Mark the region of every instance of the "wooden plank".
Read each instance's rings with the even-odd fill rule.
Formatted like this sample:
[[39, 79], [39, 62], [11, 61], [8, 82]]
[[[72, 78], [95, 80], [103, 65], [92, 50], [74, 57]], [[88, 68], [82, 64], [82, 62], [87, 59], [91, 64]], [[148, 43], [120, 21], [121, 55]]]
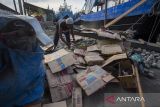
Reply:
[[114, 55], [107, 60], [105, 62], [102, 66], [102, 68], [114, 61], [122, 59], [127, 59], [127, 56], [125, 52], [124, 54], [122, 54]]
[[144, 3], [146, 2], [146, 0], [142, 0], [139, 2], [130, 9], [118, 17], [112, 21], [105, 25], [105, 28], [107, 28], [112, 25], [114, 24], [126, 16], [140, 6]]
[[[137, 84], [138, 88], [139, 95], [142, 99], [142, 96], [144, 98], [143, 92], [142, 89], [140, 80], [139, 76], [138, 69], [139, 68], [135, 67], [135, 72]], [[141, 101], [141, 107], [145, 107], [145, 102], [143, 101]]]

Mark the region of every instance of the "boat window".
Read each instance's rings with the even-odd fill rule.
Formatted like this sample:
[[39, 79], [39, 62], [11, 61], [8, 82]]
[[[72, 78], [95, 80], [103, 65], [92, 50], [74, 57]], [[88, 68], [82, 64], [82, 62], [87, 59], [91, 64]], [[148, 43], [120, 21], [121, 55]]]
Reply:
[[108, 8], [116, 6], [120, 4], [122, 4], [131, 0], [108, 0]]

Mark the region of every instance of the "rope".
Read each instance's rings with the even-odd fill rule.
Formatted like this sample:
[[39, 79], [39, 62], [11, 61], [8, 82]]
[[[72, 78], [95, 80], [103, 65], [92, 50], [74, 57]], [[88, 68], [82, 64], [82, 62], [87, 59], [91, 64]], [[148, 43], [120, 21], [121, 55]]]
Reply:
[[139, 23], [139, 21], [141, 21], [145, 16], [145, 14], [143, 14], [142, 17], [141, 17], [137, 20], [138, 21], [134, 23], [129, 29], [132, 29], [133, 31], [133, 27]]
[[[149, 37], [148, 41], [149, 43], [152, 38], [153, 38], [155, 31], [156, 31], [159, 24], [160, 23], [160, 18], [159, 21], [157, 21], [155, 21], [155, 25], [153, 27], [151, 33]], [[159, 23], [156, 24], [156, 22], [157, 22]], [[158, 15], [157, 18], [158, 19]]]
[[153, 4], [153, 5], [150, 10], [153, 11], [150, 13], [154, 13], [150, 15], [151, 16], [155, 15], [153, 14], [155, 13], [154, 10], [155, 5], [159, 3], [160, 1], [158, 0]]
[[[160, 22], [160, 18], [158, 22], [158, 14], [157, 16], [153, 26], [149, 37], [148, 42], [151, 42], [149, 41], [153, 38], [155, 31], [156, 31], [158, 26]], [[158, 7], [156, 8], [159, 8], [160, 6], [160, 1], [156, 2], [158, 3]], [[154, 7], [156, 5], [155, 3]]]
[[[133, 27], [146, 16], [145, 15], [144, 13], [142, 17], [138, 19], [138, 21], [133, 24], [129, 29], [132, 29], [133, 31]], [[153, 4], [153, 5], [150, 10], [153, 11], [150, 13], [154, 13], [154, 8], [157, 3], [159, 3], [159, 4], [158, 8], [160, 5], [160, 1], [158, 0], [157, 1], [157, 2]], [[152, 16], [151, 14], [150, 16]]]

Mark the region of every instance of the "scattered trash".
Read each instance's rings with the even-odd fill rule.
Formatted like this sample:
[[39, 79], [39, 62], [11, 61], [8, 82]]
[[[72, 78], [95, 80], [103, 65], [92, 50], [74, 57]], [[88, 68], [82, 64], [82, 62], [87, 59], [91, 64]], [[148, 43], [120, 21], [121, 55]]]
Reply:
[[[145, 49], [138, 48], [133, 50], [132, 49], [132, 53], [136, 53], [139, 54], [139, 58], [138, 56], [136, 59], [141, 61], [142, 63], [143, 61], [144, 67], [149, 69], [152, 68], [156, 68], [160, 69], [160, 56], [159, 58], [160, 54], [160, 53], [153, 51], [148, 51]], [[134, 57], [133, 55], [132, 57]]]
[[[76, 14], [74, 21], [75, 26], [67, 26], [71, 24], [67, 18], [66, 23], [68, 25], [59, 27], [60, 38], [58, 45], [55, 50], [53, 45], [55, 29], [58, 29], [58, 23], [55, 27], [56, 22], [53, 22], [54, 18], [50, 20], [56, 13], [51, 9], [45, 9], [23, 2], [24, 10], [29, 8], [31, 14], [36, 10], [45, 10], [42, 12], [37, 12], [41, 14], [45, 12], [45, 17], [42, 15], [33, 17], [22, 15], [13, 15], [15, 11], [5, 6], [3, 8], [8, 8], [0, 13], [1, 14], [5, 13], [5, 16], [0, 16], [0, 54], [2, 58], [0, 58], [0, 72], [2, 75], [2, 85], [0, 94], [5, 97], [0, 97], [0, 106], [5, 104], [6, 106], [25, 106], [26, 103], [30, 107], [83, 107], [85, 103], [84, 99], [93, 97], [91, 95], [99, 93], [105, 95], [106, 91], [102, 93], [102, 88], [118, 86], [123, 88], [116, 88], [121, 92], [122, 89], [128, 91], [135, 89], [134, 93], [138, 92], [139, 96], [143, 98], [143, 93], [139, 73], [146, 78], [145, 82], [150, 85], [146, 80], [156, 80], [157, 73], [155, 71], [160, 69], [160, 54], [158, 51], [154, 51], [147, 48], [143, 49], [142, 46], [148, 46], [148, 44], [143, 36], [147, 38], [148, 34], [142, 35], [144, 31], [136, 27], [144, 24], [148, 17], [147, 15], [142, 16], [135, 24], [125, 31], [113, 31], [108, 29], [113, 29], [119, 26], [124, 26], [120, 21], [122, 18], [130, 13], [134, 13], [133, 10], [142, 5], [147, 0], [143, 0], [121, 15], [105, 25], [100, 27], [101, 23], [97, 23], [93, 28], [89, 28], [91, 20], [84, 26], [77, 26], [80, 22], [85, 22], [85, 16], [77, 19], [78, 16], [83, 14], [83, 11]], [[64, 0], [64, 6], [59, 7], [60, 14], [57, 14], [56, 18], [70, 17], [69, 14], [64, 16], [60, 13], [66, 10], [72, 12], [66, 1]], [[66, 32], [66, 31], [71, 33], [74, 38], [70, 40], [69, 47], [66, 46], [62, 38], [66, 35], [60, 34]], [[44, 92], [44, 85], [49, 93], [49, 100], [47, 103], [42, 101], [41, 99]], [[155, 27], [150, 25], [152, 29], [149, 39], [154, 38], [156, 39], [154, 35], [158, 36], [159, 33]], [[133, 38], [137, 38], [137, 42], [141, 45], [137, 48], [132, 47], [132, 42]], [[149, 5], [152, 6], [155, 14], [158, 8], [154, 8], [160, 4], [152, 2], [155, 6]], [[95, 5], [103, 7], [108, 2], [102, 3], [101, 2]], [[8, 91], [8, 88], [14, 85], [12, 91]], [[13, 14], [6, 14], [7, 11], [13, 11]], [[150, 16], [150, 19], [154, 18], [157, 14]], [[140, 106], [145, 107], [143, 100]], [[154, 87], [158, 86], [156, 82], [154, 82]], [[88, 1], [84, 8], [90, 4]], [[140, 20], [145, 16], [145, 21]], [[74, 28], [69, 31], [67, 28]], [[46, 78], [47, 83], [43, 84]], [[11, 105], [5, 101], [10, 101]], [[15, 9], [16, 5], [15, 0], [14, 0]], [[39, 17], [42, 20], [38, 22]], [[6, 77], [12, 80], [11, 81], [5, 78]], [[17, 89], [20, 94], [16, 93]], [[33, 105], [28, 103], [34, 102]], [[101, 29], [93, 29], [97, 27]], [[23, 104], [21, 105], [17, 105], [17, 103]], [[137, 23], [140, 21], [144, 23]], [[81, 34], [85, 37], [79, 36]], [[152, 14], [152, 11], [148, 12]], [[51, 12], [53, 14], [47, 14]], [[125, 24], [125, 27], [129, 25]], [[62, 28], [64, 32], [61, 32]], [[78, 35], [74, 35], [75, 32]], [[15, 83], [19, 84], [19, 87]], [[35, 100], [38, 103], [34, 103]], [[84, 13], [86, 13], [86, 9]], [[117, 23], [117, 25], [113, 24]], [[85, 92], [85, 96], [83, 92]], [[26, 81], [19, 81], [24, 80]]]

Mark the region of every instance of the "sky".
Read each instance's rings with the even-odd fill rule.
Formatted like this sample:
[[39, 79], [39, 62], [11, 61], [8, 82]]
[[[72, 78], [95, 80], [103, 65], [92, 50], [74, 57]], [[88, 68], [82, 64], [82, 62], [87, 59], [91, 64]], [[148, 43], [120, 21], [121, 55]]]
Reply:
[[[48, 4], [50, 9], [54, 8], [52, 9], [57, 12], [59, 8], [60, 5], [62, 5], [64, 0], [24, 0], [24, 1], [35, 5], [46, 9], [48, 8]], [[66, 0], [68, 5], [71, 5], [72, 9], [72, 10], [74, 13], [81, 10], [85, 2], [85, 0]], [[0, 0], [0, 4], [1, 3], [13, 9], [14, 9], [13, 0]], [[18, 7], [18, 0], [15, 0], [17, 4], [17, 9]]]

